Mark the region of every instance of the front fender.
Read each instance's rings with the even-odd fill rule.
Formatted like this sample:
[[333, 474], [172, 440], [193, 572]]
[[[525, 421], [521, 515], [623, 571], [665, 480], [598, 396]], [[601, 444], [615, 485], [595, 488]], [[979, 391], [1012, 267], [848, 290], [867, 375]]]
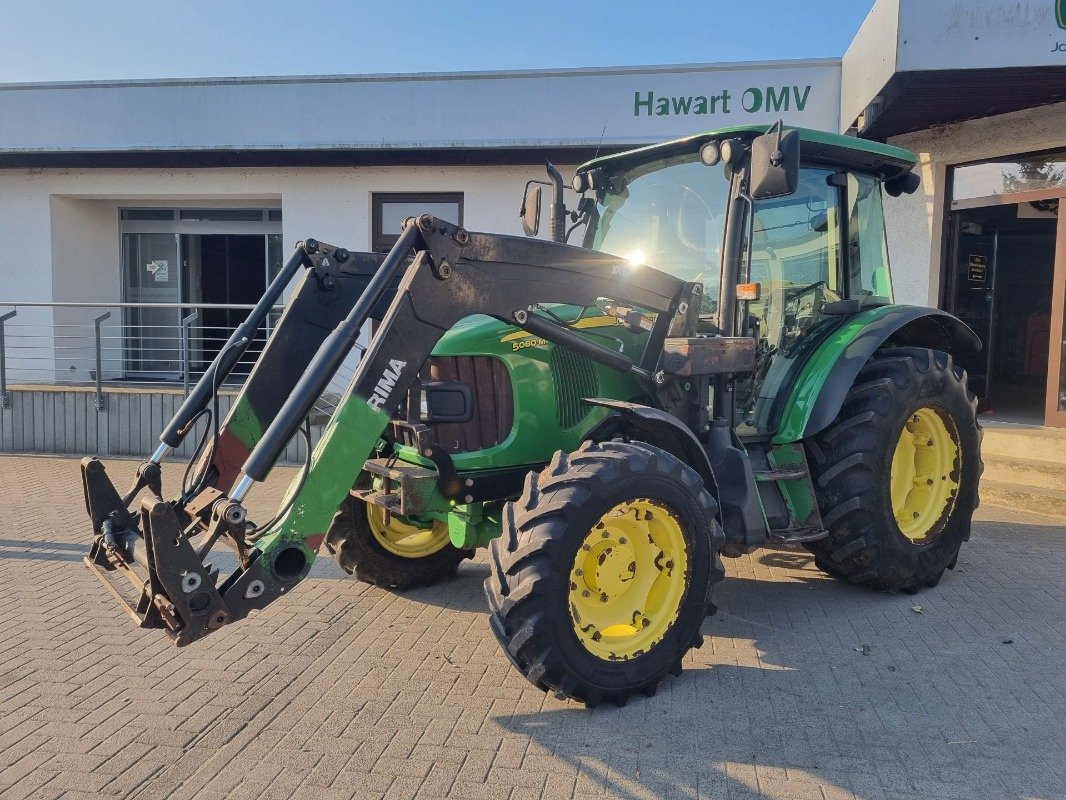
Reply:
[[616, 434], [625, 433], [638, 440], [667, 451], [693, 468], [703, 480], [705, 487], [715, 499], [719, 499], [719, 491], [710, 460], [705, 449], [690, 429], [676, 417], [660, 409], [635, 403], [601, 398], [587, 398], [585, 403], [610, 409], [613, 413], [588, 433], [586, 438], [598, 441], [609, 439]]
[[982, 349], [981, 341], [967, 325], [947, 312], [924, 307], [893, 305], [869, 309], [853, 316], [822, 341], [804, 361], [790, 387], [774, 437], [775, 444], [788, 443], [812, 436], [828, 427], [838, 415], [846, 395], [862, 367], [876, 350], [886, 344], [926, 347], [960, 355], [974, 354]]

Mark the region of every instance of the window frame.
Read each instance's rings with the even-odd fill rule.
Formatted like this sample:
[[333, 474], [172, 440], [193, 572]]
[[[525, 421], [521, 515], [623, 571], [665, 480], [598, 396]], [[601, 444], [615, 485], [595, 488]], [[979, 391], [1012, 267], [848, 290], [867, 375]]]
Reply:
[[385, 203], [457, 203], [459, 214], [457, 220], [447, 220], [464, 227], [464, 192], [417, 191], [417, 192], [373, 192], [371, 196], [371, 236], [370, 249], [374, 252], [388, 252], [399, 238], [400, 231], [386, 232], [382, 230], [383, 218], [382, 208]]

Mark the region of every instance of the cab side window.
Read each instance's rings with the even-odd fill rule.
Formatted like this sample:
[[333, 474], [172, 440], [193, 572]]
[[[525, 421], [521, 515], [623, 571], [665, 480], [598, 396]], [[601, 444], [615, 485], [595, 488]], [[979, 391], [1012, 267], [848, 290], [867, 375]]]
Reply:
[[797, 192], [787, 197], [755, 202], [749, 281], [761, 284], [761, 299], [748, 303], [747, 314], [750, 324], [758, 324], [760, 337], [771, 347], [777, 347], [816, 320], [820, 304], [840, 297], [841, 251], [839, 239], [838, 188], [829, 184], [830, 169], [803, 168]]
[[851, 297], [861, 299], [866, 303], [882, 304], [892, 302], [892, 293], [880, 181], [864, 175], [848, 174], [847, 182], [849, 277], [849, 293]]

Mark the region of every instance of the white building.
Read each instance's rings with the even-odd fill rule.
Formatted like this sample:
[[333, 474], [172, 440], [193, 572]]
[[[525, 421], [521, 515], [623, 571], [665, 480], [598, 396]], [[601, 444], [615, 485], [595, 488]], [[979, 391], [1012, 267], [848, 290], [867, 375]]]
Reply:
[[[356, 250], [386, 247], [407, 213], [430, 210], [475, 230], [521, 233], [517, 212], [525, 180], [542, 176], [545, 157], [566, 171], [594, 155], [733, 124], [776, 121], [889, 141], [917, 152], [924, 186], [917, 194], [888, 202], [889, 238], [897, 301], [945, 307], [971, 323], [987, 343], [985, 361], [968, 365], [990, 411], [1066, 426], [1066, 373], [1061, 369], [1066, 281], [1066, 224], [1056, 210], [1066, 191], [1066, 3], [1061, 0], [878, 0], [842, 59], [524, 72], [141, 81], [0, 85], [0, 281], [0, 316], [13, 303], [158, 303], [160, 309], [112, 309], [141, 339], [103, 349], [104, 377], [180, 377], [172, 339], [156, 341], [153, 330], [180, 330], [181, 303], [246, 304], [259, 296], [269, 275], [298, 240], [310, 236]], [[102, 309], [18, 306], [18, 327], [9, 327], [9, 381], [87, 379], [96, 373], [91, 351], [64, 346], [62, 330], [85, 331]], [[226, 327], [235, 311], [200, 310], [201, 346], [210, 351], [210, 329]]]

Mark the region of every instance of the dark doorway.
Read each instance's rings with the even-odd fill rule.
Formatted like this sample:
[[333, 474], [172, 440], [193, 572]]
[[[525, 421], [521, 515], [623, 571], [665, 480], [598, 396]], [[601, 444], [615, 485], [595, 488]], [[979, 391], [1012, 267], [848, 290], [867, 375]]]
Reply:
[[[182, 243], [189, 302], [228, 305], [251, 305], [258, 301], [265, 291], [267, 280], [266, 236], [246, 234], [214, 234], [210, 235], [184, 235]], [[249, 313], [247, 309], [201, 308], [194, 330], [197, 338], [192, 344], [194, 371], [202, 371], [214, 359], [234, 328], [242, 322]], [[265, 331], [259, 331], [255, 342], [234, 371], [237, 375], [246, 374], [265, 341]]]
[[971, 388], [979, 398], [979, 412], [1014, 422], [1043, 424], [1048, 376], [1050, 329], [1057, 217], [1046, 208], [1034, 202], [967, 209], [951, 213], [952, 244], [951, 269], [946, 286], [946, 308], [976, 330], [984, 346], [980, 354], [955, 359], [968, 371]]

